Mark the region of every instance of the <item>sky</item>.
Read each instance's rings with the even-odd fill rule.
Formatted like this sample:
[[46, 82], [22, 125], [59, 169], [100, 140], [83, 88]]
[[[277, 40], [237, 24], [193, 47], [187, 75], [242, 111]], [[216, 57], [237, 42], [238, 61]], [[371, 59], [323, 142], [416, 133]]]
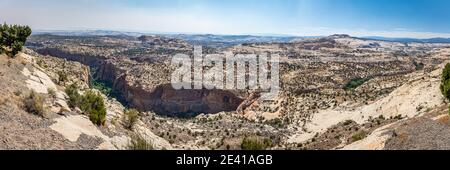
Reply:
[[450, 38], [450, 1], [446, 0], [0, 0], [0, 22], [6, 22], [12, 24], [24, 24], [29, 25], [35, 30], [86, 30], [103, 29], [108, 30], [165, 33], [221, 34], [230, 34], [241, 35], [245, 34], [264, 35], [324, 36], [334, 34], [349, 34], [353, 36], [376, 36], [410, 38], [426, 38], [441, 37]]

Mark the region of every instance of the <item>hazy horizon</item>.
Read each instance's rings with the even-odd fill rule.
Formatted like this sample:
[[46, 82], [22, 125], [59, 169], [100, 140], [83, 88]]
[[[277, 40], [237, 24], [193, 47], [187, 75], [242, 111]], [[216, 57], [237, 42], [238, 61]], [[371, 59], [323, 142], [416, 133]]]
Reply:
[[228, 36], [239, 36], [274, 37], [297, 37], [301, 38], [308, 37], [324, 37], [336, 35], [347, 35], [351, 37], [360, 38], [369, 38], [380, 39], [378, 38], [387, 39], [414, 39], [421, 40], [441, 38], [446, 39], [450, 39], [450, 37], [426, 37], [422, 38], [408, 37], [395, 37], [375, 36], [377, 35], [369, 36], [356, 36], [349, 34], [341, 33], [337, 33], [326, 35], [294, 35], [288, 34], [254, 33], [231, 34], [211, 33], [206, 33], [184, 32], [167, 32], [149, 31], [127, 30], [117, 30], [107, 29], [87, 28], [82, 29], [53, 29], [55, 30], [49, 29], [38, 29], [34, 30], [32, 34], [43, 34], [48, 33], [52, 34], [73, 32], [74, 33], [78, 33], [96, 31], [100, 31], [111, 32], [136, 34], [149, 35], [205, 35]]

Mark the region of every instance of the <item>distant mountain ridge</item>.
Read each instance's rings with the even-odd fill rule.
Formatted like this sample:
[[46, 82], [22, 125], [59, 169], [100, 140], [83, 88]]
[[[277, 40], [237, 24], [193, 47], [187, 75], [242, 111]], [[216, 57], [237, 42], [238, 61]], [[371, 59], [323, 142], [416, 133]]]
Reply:
[[[40, 30], [33, 32], [33, 35], [40, 35], [45, 34], [65, 36], [131, 36], [136, 37], [144, 35], [159, 35], [168, 37], [173, 38], [177, 38], [182, 39], [191, 43], [202, 45], [217, 46], [229, 46], [241, 44], [246, 43], [262, 43], [279, 42], [283, 43], [295, 41], [305, 39], [312, 38], [316, 38], [327, 37], [325, 36], [301, 36], [279, 35], [228, 35], [206, 34], [191, 34], [169, 33], [153, 33], [131, 32], [123, 31], [101, 30], [71, 30], [73, 31], [65, 30]], [[357, 38], [365, 40], [372, 40], [409, 43], [450, 43], [450, 38], [441, 38], [439, 37], [426, 39], [410, 38], [394, 38], [378, 36], [368, 36], [354, 37], [344, 34], [335, 34], [328, 37], [341, 38], [346, 37], [353, 38]]]
[[394, 42], [412, 43], [450, 43], [450, 38], [439, 38], [441, 37], [425, 39], [407, 38], [394, 38], [384, 37], [374, 36], [370, 36], [368, 37], [361, 37], [363, 38], [373, 40], [389, 41]]

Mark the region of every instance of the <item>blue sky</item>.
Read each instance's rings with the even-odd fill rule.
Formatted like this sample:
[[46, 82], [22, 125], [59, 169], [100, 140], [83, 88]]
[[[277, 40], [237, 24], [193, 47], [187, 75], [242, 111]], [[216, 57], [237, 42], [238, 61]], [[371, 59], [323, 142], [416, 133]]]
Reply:
[[31, 25], [34, 29], [51, 30], [104, 29], [113, 30], [171, 33], [200, 33], [223, 34], [281, 34], [305, 36], [328, 35], [336, 33], [344, 33], [359, 36], [409, 37], [416, 38], [450, 37], [450, 1], [446, 0], [37, 0], [0, 0], [0, 22]]

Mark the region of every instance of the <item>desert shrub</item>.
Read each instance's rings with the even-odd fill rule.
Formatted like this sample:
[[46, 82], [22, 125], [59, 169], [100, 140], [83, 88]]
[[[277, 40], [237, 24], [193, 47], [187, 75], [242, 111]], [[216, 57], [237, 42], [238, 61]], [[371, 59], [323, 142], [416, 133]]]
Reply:
[[273, 119], [266, 121], [266, 123], [274, 127], [278, 128], [282, 128], [284, 126], [283, 122], [280, 118], [277, 118]]
[[103, 98], [101, 95], [95, 92], [90, 90], [85, 93], [84, 95], [80, 95], [78, 91], [78, 87], [76, 84], [72, 84], [68, 86], [67, 86], [65, 91], [68, 96], [69, 96], [69, 100], [68, 102], [69, 106], [73, 108], [78, 107], [85, 113], [88, 114], [90, 119], [94, 124], [99, 125], [103, 125], [106, 121], [106, 109]]
[[68, 80], [68, 76], [66, 72], [62, 71], [59, 71], [57, 72], [58, 76], [58, 84], [61, 85], [65, 85], [65, 84]]
[[366, 82], [370, 80], [372, 78], [355, 78], [357, 79], [353, 79], [345, 85], [344, 89], [346, 90], [350, 90], [355, 89], [360, 86], [364, 84]]
[[367, 135], [368, 134], [364, 131], [361, 131], [357, 133], [352, 136], [352, 142], [354, 142], [364, 139]]
[[135, 135], [131, 137], [131, 140], [128, 146], [128, 149], [131, 150], [154, 150], [153, 145], [149, 142], [139, 135]]
[[[394, 119], [398, 119], [399, 120], [403, 119], [402, 115], [398, 115], [393, 118]], [[427, 110], [427, 112], [428, 112], [428, 111]]]
[[82, 97], [80, 108], [83, 111], [88, 114], [90, 119], [94, 124], [99, 125], [104, 125], [106, 120], [106, 109], [103, 98], [101, 95], [93, 91], [87, 91]]
[[38, 66], [45, 68], [47, 68], [47, 66], [44, 62], [43, 60], [39, 59], [38, 58], [36, 62]]
[[55, 89], [51, 88], [48, 88], [47, 90], [49, 95], [53, 98], [56, 98], [56, 93]]
[[[441, 82], [440, 88], [441, 92], [446, 99], [449, 100], [450, 100], [450, 63], [447, 63], [444, 68], [442, 73]], [[450, 108], [449, 110], [449, 115], [450, 113]]]
[[45, 116], [44, 103], [44, 98], [40, 95], [34, 91], [31, 91], [31, 92], [28, 97], [24, 100], [24, 105], [27, 112], [44, 117]]
[[15, 96], [21, 96], [22, 95], [22, 91], [18, 90], [17, 89], [14, 93]]
[[423, 63], [415, 61], [413, 61], [413, 65], [414, 65], [416, 70], [423, 70], [423, 69], [425, 66]]
[[75, 107], [79, 107], [81, 102], [81, 96], [78, 91], [78, 87], [75, 83], [66, 87], [65, 91], [69, 98], [69, 99], [68, 103], [70, 107], [75, 108]]
[[446, 99], [450, 99], [450, 64], [446, 64], [446, 65], [442, 73], [441, 83], [440, 88], [441, 92], [444, 96]]
[[0, 28], [0, 53], [6, 53], [8, 56], [13, 57], [17, 54], [22, 50], [23, 46], [26, 42], [26, 40], [31, 34], [31, 29], [29, 26], [9, 25], [5, 24], [1, 25]]
[[135, 109], [129, 109], [124, 112], [123, 123], [124, 123], [124, 127], [131, 130], [139, 118], [139, 111], [138, 111]]
[[264, 140], [254, 137], [245, 137], [242, 142], [241, 145], [241, 149], [244, 150], [266, 150], [267, 148], [272, 146], [272, 142], [268, 139], [264, 139]]
[[345, 126], [349, 125], [353, 123], [353, 120], [347, 120], [345, 121], [344, 121], [343, 125]]

